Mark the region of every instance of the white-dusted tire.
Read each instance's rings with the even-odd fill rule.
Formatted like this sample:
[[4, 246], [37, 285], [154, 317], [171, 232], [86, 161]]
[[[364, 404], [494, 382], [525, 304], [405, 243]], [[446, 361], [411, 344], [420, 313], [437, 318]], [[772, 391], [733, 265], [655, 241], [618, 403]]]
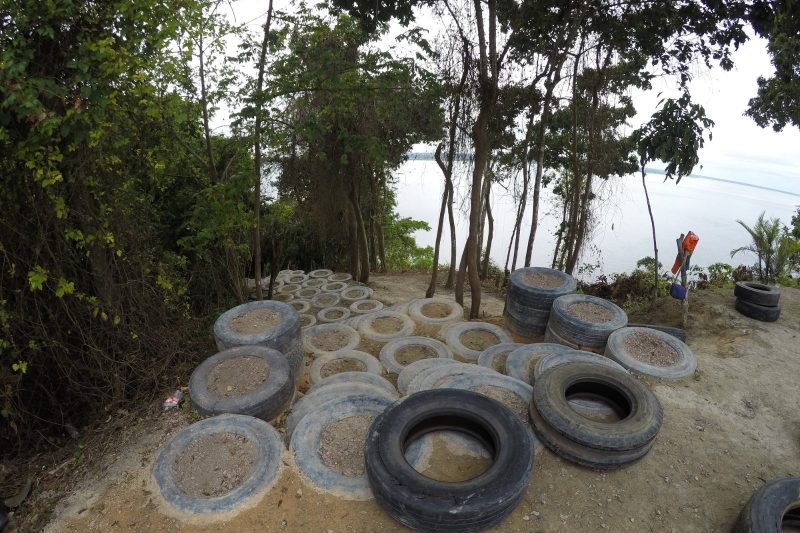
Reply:
[[308, 277], [312, 279], [317, 279], [321, 278], [327, 280], [328, 277], [333, 274], [333, 271], [328, 269], [317, 269], [308, 273]]
[[[284, 445], [277, 431], [265, 421], [250, 416], [226, 414], [206, 419], [190, 425], [172, 437], [161, 449], [153, 467], [152, 475], [161, 495], [171, 507], [182, 513], [202, 516], [204, 521], [215, 520], [214, 513], [225, 513], [219, 519], [230, 518], [229, 512], [245, 508], [254, 502], [270, 488], [279, 475], [283, 463]], [[196, 439], [215, 435], [232, 433], [242, 436], [254, 444], [257, 451], [256, 459], [248, 475], [236, 488], [224, 495], [212, 498], [194, 497], [187, 494], [180, 486], [177, 480], [174, 466], [177, 459]]]
[[317, 309], [321, 309], [338, 306], [340, 302], [340, 298], [339, 294], [332, 292], [322, 292], [311, 298], [311, 303], [313, 307]]
[[462, 338], [466, 334], [472, 332], [485, 332], [495, 337], [497, 341], [495, 344], [514, 342], [512, 338], [508, 332], [499, 326], [493, 324], [481, 322], [464, 322], [448, 327], [444, 334], [445, 342], [453, 351], [455, 355], [459, 356], [468, 361], [476, 362], [483, 351], [470, 348], [465, 345]]
[[368, 299], [352, 302], [350, 306], [351, 313], [356, 314], [365, 314], [374, 312], [380, 310], [384, 308], [384, 304], [378, 300]]
[[[456, 302], [440, 298], [426, 298], [413, 300], [408, 306], [408, 314], [414, 320], [420, 323], [428, 325], [438, 325], [440, 326], [464, 319], [464, 312], [463, 307]], [[430, 306], [443, 306], [448, 311], [444, 316], [431, 316], [425, 312], [429, 312]]]
[[[298, 315], [292, 307], [286, 303], [269, 300], [260, 300], [239, 305], [223, 313], [216, 321], [213, 327], [213, 332], [219, 352], [236, 346], [251, 345], [257, 345], [271, 348], [283, 353], [299, 338], [300, 325]], [[253, 311], [269, 311], [277, 314], [279, 319], [277, 324], [265, 331], [253, 333], [240, 333], [232, 326], [235, 320]]]
[[392, 402], [384, 398], [357, 396], [346, 396], [322, 405], [317, 411], [309, 414], [301, 420], [293, 434], [290, 444], [290, 449], [299, 472], [308, 483], [320, 490], [334, 494], [338, 497], [346, 500], [363, 501], [372, 499], [373, 497], [366, 474], [358, 476], [348, 476], [326, 465], [319, 453], [324, 431], [329, 425], [353, 416], [364, 415], [378, 417]]
[[488, 348], [482, 352], [477, 361], [477, 364], [494, 370], [497, 372], [504, 374], [507, 357], [511, 352], [525, 345], [523, 343], [501, 343]]
[[363, 367], [362, 372], [366, 372], [378, 375], [382, 375], [383, 371], [383, 367], [380, 361], [370, 354], [361, 351], [353, 350], [340, 350], [340, 351], [328, 353], [317, 357], [309, 368], [309, 378], [312, 384], [320, 383], [326, 376], [322, 375], [325, 370], [325, 366], [333, 362], [342, 360], [360, 363]]
[[386, 343], [381, 350], [379, 356], [380, 361], [389, 373], [399, 374], [409, 365], [399, 362], [396, 355], [402, 350], [408, 348], [416, 348], [424, 350], [431, 354], [429, 358], [434, 358], [453, 359], [453, 354], [449, 347], [440, 341], [426, 337], [416, 336], [410, 336], [392, 340]]
[[291, 301], [294, 299], [294, 295], [290, 293], [274, 293], [272, 299], [272, 301], [276, 301], [286, 303]]
[[317, 314], [317, 320], [321, 323], [336, 323], [343, 322], [350, 318], [351, 312], [347, 307], [335, 306], [333, 307], [328, 307], [320, 310]]
[[299, 284], [287, 283], [278, 288], [275, 292], [282, 294], [292, 294], [292, 295], [303, 287]]
[[327, 283], [327, 279], [321, 278], [311, 278], [301, 284], [303, 288], [310, 288], [319, 289]]
[[[692, 375], [696, 369], [696, 358], [691, 349], [684, 343], [670, 334], [647, 328], [630, 327], [619, 329], [610, 335], [606, 348], [605, 355], [630, 370], [646, 375], [662, 379], [681, 379]], [[668, 366], [658, 366], [646, 363], [635, 358], [625, 343], [632, 335], [650, 335], [665, 346], [673, 350], [676, 357], [676, 362]]]
[[305, 300], [309, 300], [321, 292], [320, 289], [312, 287], [303, 287], [294, 293], [295, 297], [301, 299]]
[[373, 296], [373, 289], [365, 286], [359, 286], [357, 285], [344, 288], [340, 293], [342, 301], [349, 305], [360, 300], [367, 300]]
[[608, 357], [591, 352], [580, 351], [568, 349], [564, 351], [547, 355], [541, 358], [536, 364], [534, 370], [534, 379], [538, 378], [543, 372], [549, 369], [562, 364], [582, 362], [593, 363], [612, 368], [625, 372], [628, 372], [624, 367]]
[[[374, 342], [387, 342], [397, 338], [407, 337], [413, 334], [414, 328], [414, 322], [406, 315], [399, 313], [386, 310], [382, 310], [362, 316], [359, 321], [358, 330], [363, 337]], [[393, 331], [383, 332], [376, 329], [376, 322], [392, 320], [397, 322], [398, 327]]]
[[356, 382], [354, 383], [340, 383], [327, 385], [310, 391], [293, 405], [285, 424], [285, 433], [287, 441], [291, 438], [297, 426], [305, 416], [320, 409], [325, 403], [345, 397], [351, 397], [358, 396], [384, 399], [391, 403], [399, 397], [396, 391], [389, 391], [382, 387], [370, 384]]
[[405, 395], [411, 382], [419, 375], [423, 374], [437, 367], [446, 365], [461, 364], [453, 359], [443, 358], [429, 358], [416, 361], [404, 367], [397, 377], [397, 388], [400, 393]]
[[316, 316], [308, 314], [299, 314], [300, 325], [301, 329], [305, 329], [313, 326], [317, 324]]
[[331, 273], [327, 278], [328, 281], [333, 282], [348, 282], [352, 280], [352, 275], [348, 273]]
[[[352, 328], [344, 324], [338, 323], [332, 323], [330, 324], [321, 324], [305, 329], [302, 334], [302, 340], [303, 346], [306, 351], [316, 355], [320, 355], [340, 350], [351, 349], [355, 349], [360, 342], [360, 335]], [[331, 335], [336, 337], [335, 342], [322, 344], [320, 337], [325, 335]]]
[[411, 380], [407, 388], [407, 396], [424, 390], [428, 390], [445, 387], [449, 381], [459, 375], [475, 373], [482, 373], [497, 374], [496, 372], [488, 368], [472, 364], [455, 362], [453, 365], [444, 365], [433, 368], [423, 374], [419, 374]]
[[[589, 295], [575, 294], [569, 294], [558, 298], [554, 301], [547, 326], [551, 333], [569, 343], [582, 347], [587, 347], [602, 350], [612, 332], [626, 326], [628, 321], [626, 313], [617, 305], [607, 300]], [[610, 317], [601, 321], [592, 321], [580, 318], [572, 314], [571, 310], [573, 306], [588, 304], [603, 309]]]
[[349, 371], [331, 375], [322, 379], [320, 382], [314, 385], [307, 391], [306, 395], [310, 394], [323, 387], [336, 384], [343, 383], [349, 384], [360, 383], [371, 385], [384, 389], [396, 397], [398, 391], [391, 382], [378, 375], [366, 372]]
[[532, 385], [534, 381], [535, 367], [539, 360], [549, 355], [569, 351], [570, 348], [554, 343], [536, 343], [521, 346], [509, 354], [506, 360], [505, 374], [519, 380]]
[[293, 307], [298, 314], [303, 314], [308, 313], [311, 308], [311, 304], [309, 300], [295, 298], [288, 304]]
[[348, 283], [340, 281], [337, 281], [329, 282], [322, 286], [321, 290], [325, 292], [333, 292], [340, 293], [344, 289], [348, 287]]
[[298, 274], [294, 273], [287, 276], [285, 281], [289, 284], [295, 284], [300, 285], [309, 279], [305, 274]]

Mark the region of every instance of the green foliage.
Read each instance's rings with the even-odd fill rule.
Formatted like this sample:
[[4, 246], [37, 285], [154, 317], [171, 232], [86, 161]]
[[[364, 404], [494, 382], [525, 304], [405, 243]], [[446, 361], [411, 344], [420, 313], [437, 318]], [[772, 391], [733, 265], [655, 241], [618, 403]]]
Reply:
[[412, 233], [420, 230], [429, 231], [430, 227], [426, 222], [409, 218], [400, 218], [394, 212], [385, 227], [385, 240], [387, 269], [394, 271], [420, 270], [425, 271], [430, 270], [433, 260], [433, 250], [430, 246], [422, 248], [418, 247]]
[[731, 258], [741, 252], [749, 252], [757, 256], [756, 272], [759, 278], [768, 283], [774, 283], [776, 278], [789, 275], [792, 268], [791, 262], [800, 249], [800, 242], [794, 238], [778, 218], [767, 219], [763, 211], [754, 224], [750, 226], [740, 220], [736, 220], [747, 232], [751, 239], [751, 244], [731, 250]]
[[733, 281], [732, 275], [735, 268], [731, 264], [717, 262], [708, 266], [709, 283], [713, 286], [722, 287], [726, 287], [732, 285]]

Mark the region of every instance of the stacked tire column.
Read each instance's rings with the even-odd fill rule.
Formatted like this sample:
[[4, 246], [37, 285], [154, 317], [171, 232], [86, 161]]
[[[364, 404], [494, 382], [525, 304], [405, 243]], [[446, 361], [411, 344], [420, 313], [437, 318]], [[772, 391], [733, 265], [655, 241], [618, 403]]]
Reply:
[[576, 282], [573, 277], [561, 271], [539, 267], [529, 267], [516, 270], [510, 274], [504, 318], [507, 329], [519, 336], [528, 338], [541, 337], [545, 332], [553, 303], [558, 297], [576, 292]]

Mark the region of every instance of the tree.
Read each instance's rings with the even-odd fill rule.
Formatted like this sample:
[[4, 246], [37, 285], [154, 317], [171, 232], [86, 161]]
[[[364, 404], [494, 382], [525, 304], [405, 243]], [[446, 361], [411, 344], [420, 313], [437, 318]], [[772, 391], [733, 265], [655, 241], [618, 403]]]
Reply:
[[774, 283], [776, 279], [787, 274], [791, 263], [791, 258], [800, 250], [800, 243], [792, 237], [786, 228], [782, 226], [781, 222], [778, 218], [767, 219], [763, 211], [754, 224], [750, 226], [741, 220], [736, 220], [747, 232], [752, 240], [751, 244], [731, 250], [731, 257], [745, 251], [755, 254], [758, 260], [757, 267], [757, 274], [760, 279], [768, 283]]
[[[654, 252], [654, 263], [658, 265], [658, 252], [655, 222], [645, 179], [646, 175], [645, 168], [648, 163], [658, 160], [666, 163], [665, 174], [667, 179], [676, 178], [676, 185], [682, 177], [690, 174], [699, 161], [699, 151], [704, 145], [704, 132], [713, 126], [713, 121], [706, 117], [704, 107], [691, 102], [688, 92], [684, 92], [679, 99], [669, 99], [662, 101], [660, 109], [654, 113], [649, 121], [634, 132], [644, 192], [651, 224]], [[659, 272], [655, 267], [654, 272], [653, 306], [658, 298]]]
[[767, 78], [759, 76], [757, 97], [750, 99], [746, 113], [761, 127], [771, 126], [776, 131], [781, 131], [787, 124], [800, 128], [800, 3], [795, 0], [756, 0], [750, 7], [748, 18], [756, 34], [768, 40], [767, 49], [770, 54], [775, 71], [773, 76]]

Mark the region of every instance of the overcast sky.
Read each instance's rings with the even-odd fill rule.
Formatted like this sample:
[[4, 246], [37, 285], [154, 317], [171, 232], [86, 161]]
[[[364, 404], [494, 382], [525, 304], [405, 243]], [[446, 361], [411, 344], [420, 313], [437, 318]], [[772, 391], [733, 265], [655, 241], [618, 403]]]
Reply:
[[[748, 100], [756, 94], [758, 75], [770, 75], [772, 69], [764, 40], [751, 39], [735, 53], [733, 58], [735, 66], [729, 73], [717, 68], [710, 71], [698, 68], [690, 88], [694, 100], [705, 107], [707, 115], [714, 120], [713, 138], [701, 151], [700, 166], [693, 173], [751, 183], [800, 193], [800, 130], [790, 126], [780, 132], [760, 128], [749, 118], [744, 115]], [[258, 31], [267, 8], [267, 0], [238, 0], [231, 4], [238, 24], [248, 22], [251, 29]], [[632, 122], [632, 128], [648, 119], [658, 100], [658, 93], [668, 88], [667, 80], [656, 80], [652, 91], [632, 95], [638, 114]], [[436, 29], [436, 20], [417, 19], [418, 25]], [[289, 12], [291, 4], [285, 0], [276, 0], [275, 7]]]

